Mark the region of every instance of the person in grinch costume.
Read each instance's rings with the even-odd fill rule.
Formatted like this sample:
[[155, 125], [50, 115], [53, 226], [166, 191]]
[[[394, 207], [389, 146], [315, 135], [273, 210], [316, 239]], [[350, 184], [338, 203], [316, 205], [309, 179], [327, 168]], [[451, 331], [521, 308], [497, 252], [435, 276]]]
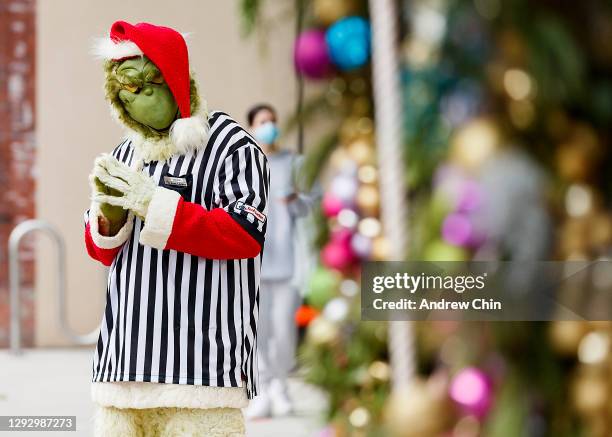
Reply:
[[228, 115], [218, 111], [208, 112], [189, 68], [188, 51], [183, 35], [170, 28], [142, 22], [134, 25], [119, 20], [112, 25], [109, 36], [96, 44], [96, 54], [105, 59], [106, 95], [116, 119], [127, 129], [126, 138], [110, 153], [97, 157], [90, 178], [91, 204], [85, 215], [85, 244], [90, 257], [110, 267], [107, 286], [106, 305], [94, 354], [91, 394], [97, 406], [94, 422], [95, 436], [244, 436], [244, 421], [241, 411], [258, 392], [257, 353], [257, 330], [260, 266], [266, 228], [269, 171], [266, 157], [254, 139]]

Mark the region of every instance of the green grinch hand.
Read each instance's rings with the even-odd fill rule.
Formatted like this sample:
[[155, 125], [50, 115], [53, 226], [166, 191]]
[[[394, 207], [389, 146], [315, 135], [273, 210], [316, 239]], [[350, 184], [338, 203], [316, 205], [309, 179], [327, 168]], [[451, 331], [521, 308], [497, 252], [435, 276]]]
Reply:
[[[98, 226], [100, 233], [105, 236], [115, 236], [127, 221], [128, 211], [119, 206], [114, 205], [107, 203], [100, 203], [100, 210], [103, 216], [98, 218], [99, 221]], [[106, 185], [96, 177], [92, 177], [93, 181], [94, 196], [99, 193], [112, 196], [121, 196], [122, 193]]]
[[157, 185], [153, 179], [144, 172], [134, 170], [124, 163], [119, 161], [110, 154], [103, 154], [96, 159], [92, 176], [107, 187], [119, 193], [119, 195], [108, 193], [97, 192], [94, 196], [92, 200], [97, 201], [101, 204], [105, 203], [125, 209], [130, 210], [139, 217], [144, 220], [147, 214], [149, 204], [157, 187]]

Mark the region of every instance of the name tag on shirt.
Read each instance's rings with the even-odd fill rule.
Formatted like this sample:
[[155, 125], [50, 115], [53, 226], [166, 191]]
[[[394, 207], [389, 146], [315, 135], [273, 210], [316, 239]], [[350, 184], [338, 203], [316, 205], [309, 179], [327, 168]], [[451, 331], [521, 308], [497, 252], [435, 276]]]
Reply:
[[192, 193], [192, 186], [193, 176], [191, 173], [180, 175], [174, 175], [168, 172], [165, 172], [160, 179], [160, 185], [168, 189], [178, 192], [182, 196], [185, 201], [191, 201]]
[[180, 188], [185, 188], [189, 185], [186, 179], [187, 178], [182, 177], [168, 176], [167, 175], [163, 177], [165, 185]]

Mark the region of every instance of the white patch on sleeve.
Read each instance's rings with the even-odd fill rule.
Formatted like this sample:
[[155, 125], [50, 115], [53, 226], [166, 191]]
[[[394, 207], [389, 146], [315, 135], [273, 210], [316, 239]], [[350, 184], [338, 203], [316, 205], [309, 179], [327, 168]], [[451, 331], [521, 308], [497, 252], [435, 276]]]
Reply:
[[149, 204], [144, 227], [140, 233], [139, 240], [141, 244], [150, 246], [157, 249], [163, 250], [171, 233], [177, 207], [181, 197], [178, 192], [162, 187], [157, 187]]

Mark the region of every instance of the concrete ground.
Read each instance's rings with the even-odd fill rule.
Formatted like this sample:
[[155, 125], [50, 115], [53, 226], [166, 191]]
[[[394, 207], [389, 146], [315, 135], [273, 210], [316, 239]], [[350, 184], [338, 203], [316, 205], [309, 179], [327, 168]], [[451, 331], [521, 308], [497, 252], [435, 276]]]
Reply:
[[[29, 349], [19, 356], [15, 356], [4, 349], [0, 351], [0, 415], [68, 415], [77, 417], [77, 432], [64, 432], [63, 435], [92, 436], [92, 418], [94, 407], [89, 397], [90, 374], [92, 353], [92, 348], [72, 349]], [[289, 417], [257, 420], [247, 422], [247, 437], [309, 437], [316, 436], [322, 427], [321, 413], [325, 405], [325, 398], [319, 391], [305, 384], [297, 378], [290, 380], [290, 394], [295, 403], [296, 413]], [[49, 436], [49, 432], [25, 432], [19, 434], [26, 436]], [[0, 436], [16, 434], [0, 431]]]

